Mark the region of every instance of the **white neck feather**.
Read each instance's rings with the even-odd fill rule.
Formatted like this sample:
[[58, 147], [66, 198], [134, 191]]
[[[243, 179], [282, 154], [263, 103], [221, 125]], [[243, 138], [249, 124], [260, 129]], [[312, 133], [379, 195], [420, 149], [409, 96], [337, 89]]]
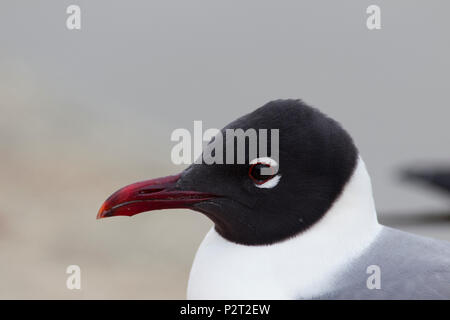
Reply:
[[188, 299], [278, 299], [311, 298], [330, 291], [333, 287], [333, 277], [354, 259], [362, 253], [375, 238], [381, 228], [377, 220], [370, 179], [363, 160], [359, 157], [357, 166], [341, 195], [322, 219], [306, 231], [290, 239], [267, 246], [246, 246], [233, 243], [223, 238], [213, 228], [207, 234], [198, 251], [191, 272], [188, 288]]

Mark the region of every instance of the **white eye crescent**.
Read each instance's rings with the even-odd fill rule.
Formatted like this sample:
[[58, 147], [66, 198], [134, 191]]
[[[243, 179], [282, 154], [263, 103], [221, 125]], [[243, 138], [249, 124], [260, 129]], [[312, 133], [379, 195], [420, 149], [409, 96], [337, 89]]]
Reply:
[[[274, 188], [279, 182], [281, 178], [281, 174], [277, 174], [278, 170], [278, 162], [272, 158], [266, 157], [260, 157], [262, 158], [257, 158], [250, 161], [249, 177], [254, 181], [254, 185], [259, 188]], [[269, 178], [264, 178], [265, 175]]]
[[279, 182], [281, 178], [281, 175], [279, 174], [277, 175], [276, 175], [272, 178], [265, 182], [261, 184], [255, 184], [256, 187], [261, 188], [274, 188]]

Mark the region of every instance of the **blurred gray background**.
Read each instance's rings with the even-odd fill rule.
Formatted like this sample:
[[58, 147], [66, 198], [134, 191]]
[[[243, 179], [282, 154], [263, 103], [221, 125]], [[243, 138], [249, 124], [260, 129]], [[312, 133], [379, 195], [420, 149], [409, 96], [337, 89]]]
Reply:
[[[196, 249], [211, 224], [205, 217], [193, 212], [174, 210], [95, 221], [97, 210], [107, 196], [121, 186], [139, 180], [176, 173], [184, 168], [170, 163], [171, 133], [176, 128], [192, 129], [194, 120], [204, 120], [204, 128], [220, 127], [270, 100], [280, 98], [300, 98], [340, 121], [353, 136], [371, 173], [380, 220], [405, 230], [438, 238], [450, 239], [450, 224], [440, 220], [409, 223], [411, 217], [427, 214], [439, 216], [449, 211], [449, 200], [429, 191], [398, 180], [398, 170], [406, 165], [449, 162], [450, 21], [448, 1], [206, 1], [60, 1], [2, 1], [0, 6], [0, 298], [184, 298], [189, 271]], [[71, 3], [81, 6], [82, 28], [79, 32], [66, 29], [66, 9]], [[370, 31], [366, 28], [366, 9], [371, 3], [381, 6], [382, 30]], [[78, 264], [82, 271], [82, 291], [66, 289], [66, 266]]]

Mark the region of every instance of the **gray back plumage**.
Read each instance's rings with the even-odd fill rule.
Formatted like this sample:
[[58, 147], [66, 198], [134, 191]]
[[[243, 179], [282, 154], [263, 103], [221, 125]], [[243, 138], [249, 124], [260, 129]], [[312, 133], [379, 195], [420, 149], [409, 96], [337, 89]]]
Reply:
[[[450, 299], [450, 242], [442, 241], [418, 236], [386, 227], [384, 227], [372, 245], [358, 258], [336, 277], [335, 291], [318, 298], [322, 299]], [[378, 266], [380, 271], [381, 285], [380, 289], [368, 289], [367, 280], [372, 274], [365, 272], [370, 265]]]

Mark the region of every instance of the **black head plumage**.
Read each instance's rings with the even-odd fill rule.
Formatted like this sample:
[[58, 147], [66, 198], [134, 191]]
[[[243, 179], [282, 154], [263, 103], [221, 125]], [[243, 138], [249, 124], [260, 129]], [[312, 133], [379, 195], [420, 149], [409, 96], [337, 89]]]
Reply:
[[[299, 234], [319, 221], [326, 213], [339, 196], [353, 172], [357, 162], [358, 152], [349, 134], [334, 120], [299, 100], [275, 100], [232, 122], [221, 130], [225, 137], [225, 129], [279, 129], [278, 183], [273, 188], [260, 188], [249, 175], [252, 160], [246, 152], [245, 164], [193, 164], [182, 173], [176, 187], [183, 190], [187, 189], [219, 195], [219, 197], [195, 204], [192, 209], [202, 212], [212, 220], [218, 233], [228, 240], [241, 244], [252, 245], [271, 244]], [[224, 158], [227, 151], [224, 147]], [[269, 145], [268, 156], [271, 151]]]

